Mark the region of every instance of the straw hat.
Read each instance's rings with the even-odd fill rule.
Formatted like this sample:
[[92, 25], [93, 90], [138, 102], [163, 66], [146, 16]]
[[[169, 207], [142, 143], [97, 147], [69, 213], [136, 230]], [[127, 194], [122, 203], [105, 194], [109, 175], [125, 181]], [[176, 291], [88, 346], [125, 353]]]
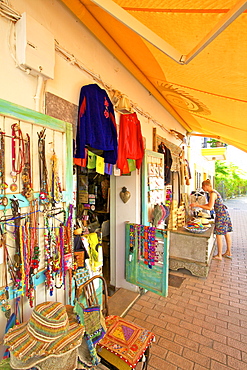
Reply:
[[66, 307], [62, 303], [56, 302], [45, 302], [34, 307], [30, 320], [20, 325], [16, 325], [5, 334], [4, 340], [4, 344], [9, 347], [10, 353], [18, 359], [24, 362], [35, 356], [59, 356], [78, 347], [81, 343], [84, 332], [84, 327], [78, 323], [76, 316], [66, 311]]

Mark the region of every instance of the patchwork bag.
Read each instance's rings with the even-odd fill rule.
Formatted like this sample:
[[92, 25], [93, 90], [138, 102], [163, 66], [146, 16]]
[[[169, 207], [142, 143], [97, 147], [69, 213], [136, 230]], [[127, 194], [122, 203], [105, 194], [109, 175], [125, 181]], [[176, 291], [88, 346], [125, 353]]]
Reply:
[[106, 332], [105, 320], [103, 316], [101, 311], [101, 307], [98, 305], [85, 308], [82, 303], [77, 301], [74, 307], [74, 311], [76, 312], [80, 319], [80, 323], [85, 326], [85, 331], [84, 338], [86, 342], [91, 358], [92, 365], [97, 366], [100, 361], [95, 346], [104, 336]]

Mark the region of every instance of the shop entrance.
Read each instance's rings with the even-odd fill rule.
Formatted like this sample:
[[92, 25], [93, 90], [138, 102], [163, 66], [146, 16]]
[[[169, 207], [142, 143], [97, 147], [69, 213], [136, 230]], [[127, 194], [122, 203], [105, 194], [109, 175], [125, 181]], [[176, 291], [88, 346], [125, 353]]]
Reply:
[[[98, 270], [93, 272], [101, 273], [102, 272], [109, 288], [113, 288], [110, 285], [110, 205], [110, 175], [106, 174], [100, 174], [96, 172], [95, 168], [91, 169], [84, 167], [76, 166], [77, 184], [76, 188], [77, 192], [76, 197], [76, 219], [77, 227], [82, 228], [82, 235], [86, 235], [96, 233], [99, 242], [99, 246], [96, 246], [95, 251], [100, 253], [99, 259], [103, 258], [103, 264], [99, 266]], [[98, 248], [102, 244], [102, 249]]]

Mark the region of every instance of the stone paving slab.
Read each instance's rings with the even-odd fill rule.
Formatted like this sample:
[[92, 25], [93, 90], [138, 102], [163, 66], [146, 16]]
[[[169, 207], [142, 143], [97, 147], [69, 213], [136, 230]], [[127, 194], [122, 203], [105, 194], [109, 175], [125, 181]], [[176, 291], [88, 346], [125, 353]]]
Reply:
[[233, 224], [232, 241], [233, 239], [232, 260], [224, 258], [222, 261], [212, 260], [208, 277], [202, 278], [193, 276], [186, 270], [179, 270], [172, 273], [185, 278], [179, 288], [169, 286], [168, 297], [161, 297], [154, 293], [148, 292], [136, 301], [125, 317], [130, 320], [153, 331], [156, 336], [156, 341], [152, 346], [150, 363], [147, 370], [201, 370], [206, 369], [219, 370], [236, 369], [247, 370], [247, 196], [228, 200], [225, 203], [229, 210]]

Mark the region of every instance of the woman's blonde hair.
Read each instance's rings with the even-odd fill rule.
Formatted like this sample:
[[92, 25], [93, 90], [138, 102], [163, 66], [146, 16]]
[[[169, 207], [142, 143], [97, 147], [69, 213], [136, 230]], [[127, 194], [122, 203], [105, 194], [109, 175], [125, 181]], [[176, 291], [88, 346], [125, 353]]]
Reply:
[[204, 185], [208, 186], [212, 186], [211, 182], [208, 178], [206, 181], [205, 179], [202, 183], [202, 186], [206, 186]]

